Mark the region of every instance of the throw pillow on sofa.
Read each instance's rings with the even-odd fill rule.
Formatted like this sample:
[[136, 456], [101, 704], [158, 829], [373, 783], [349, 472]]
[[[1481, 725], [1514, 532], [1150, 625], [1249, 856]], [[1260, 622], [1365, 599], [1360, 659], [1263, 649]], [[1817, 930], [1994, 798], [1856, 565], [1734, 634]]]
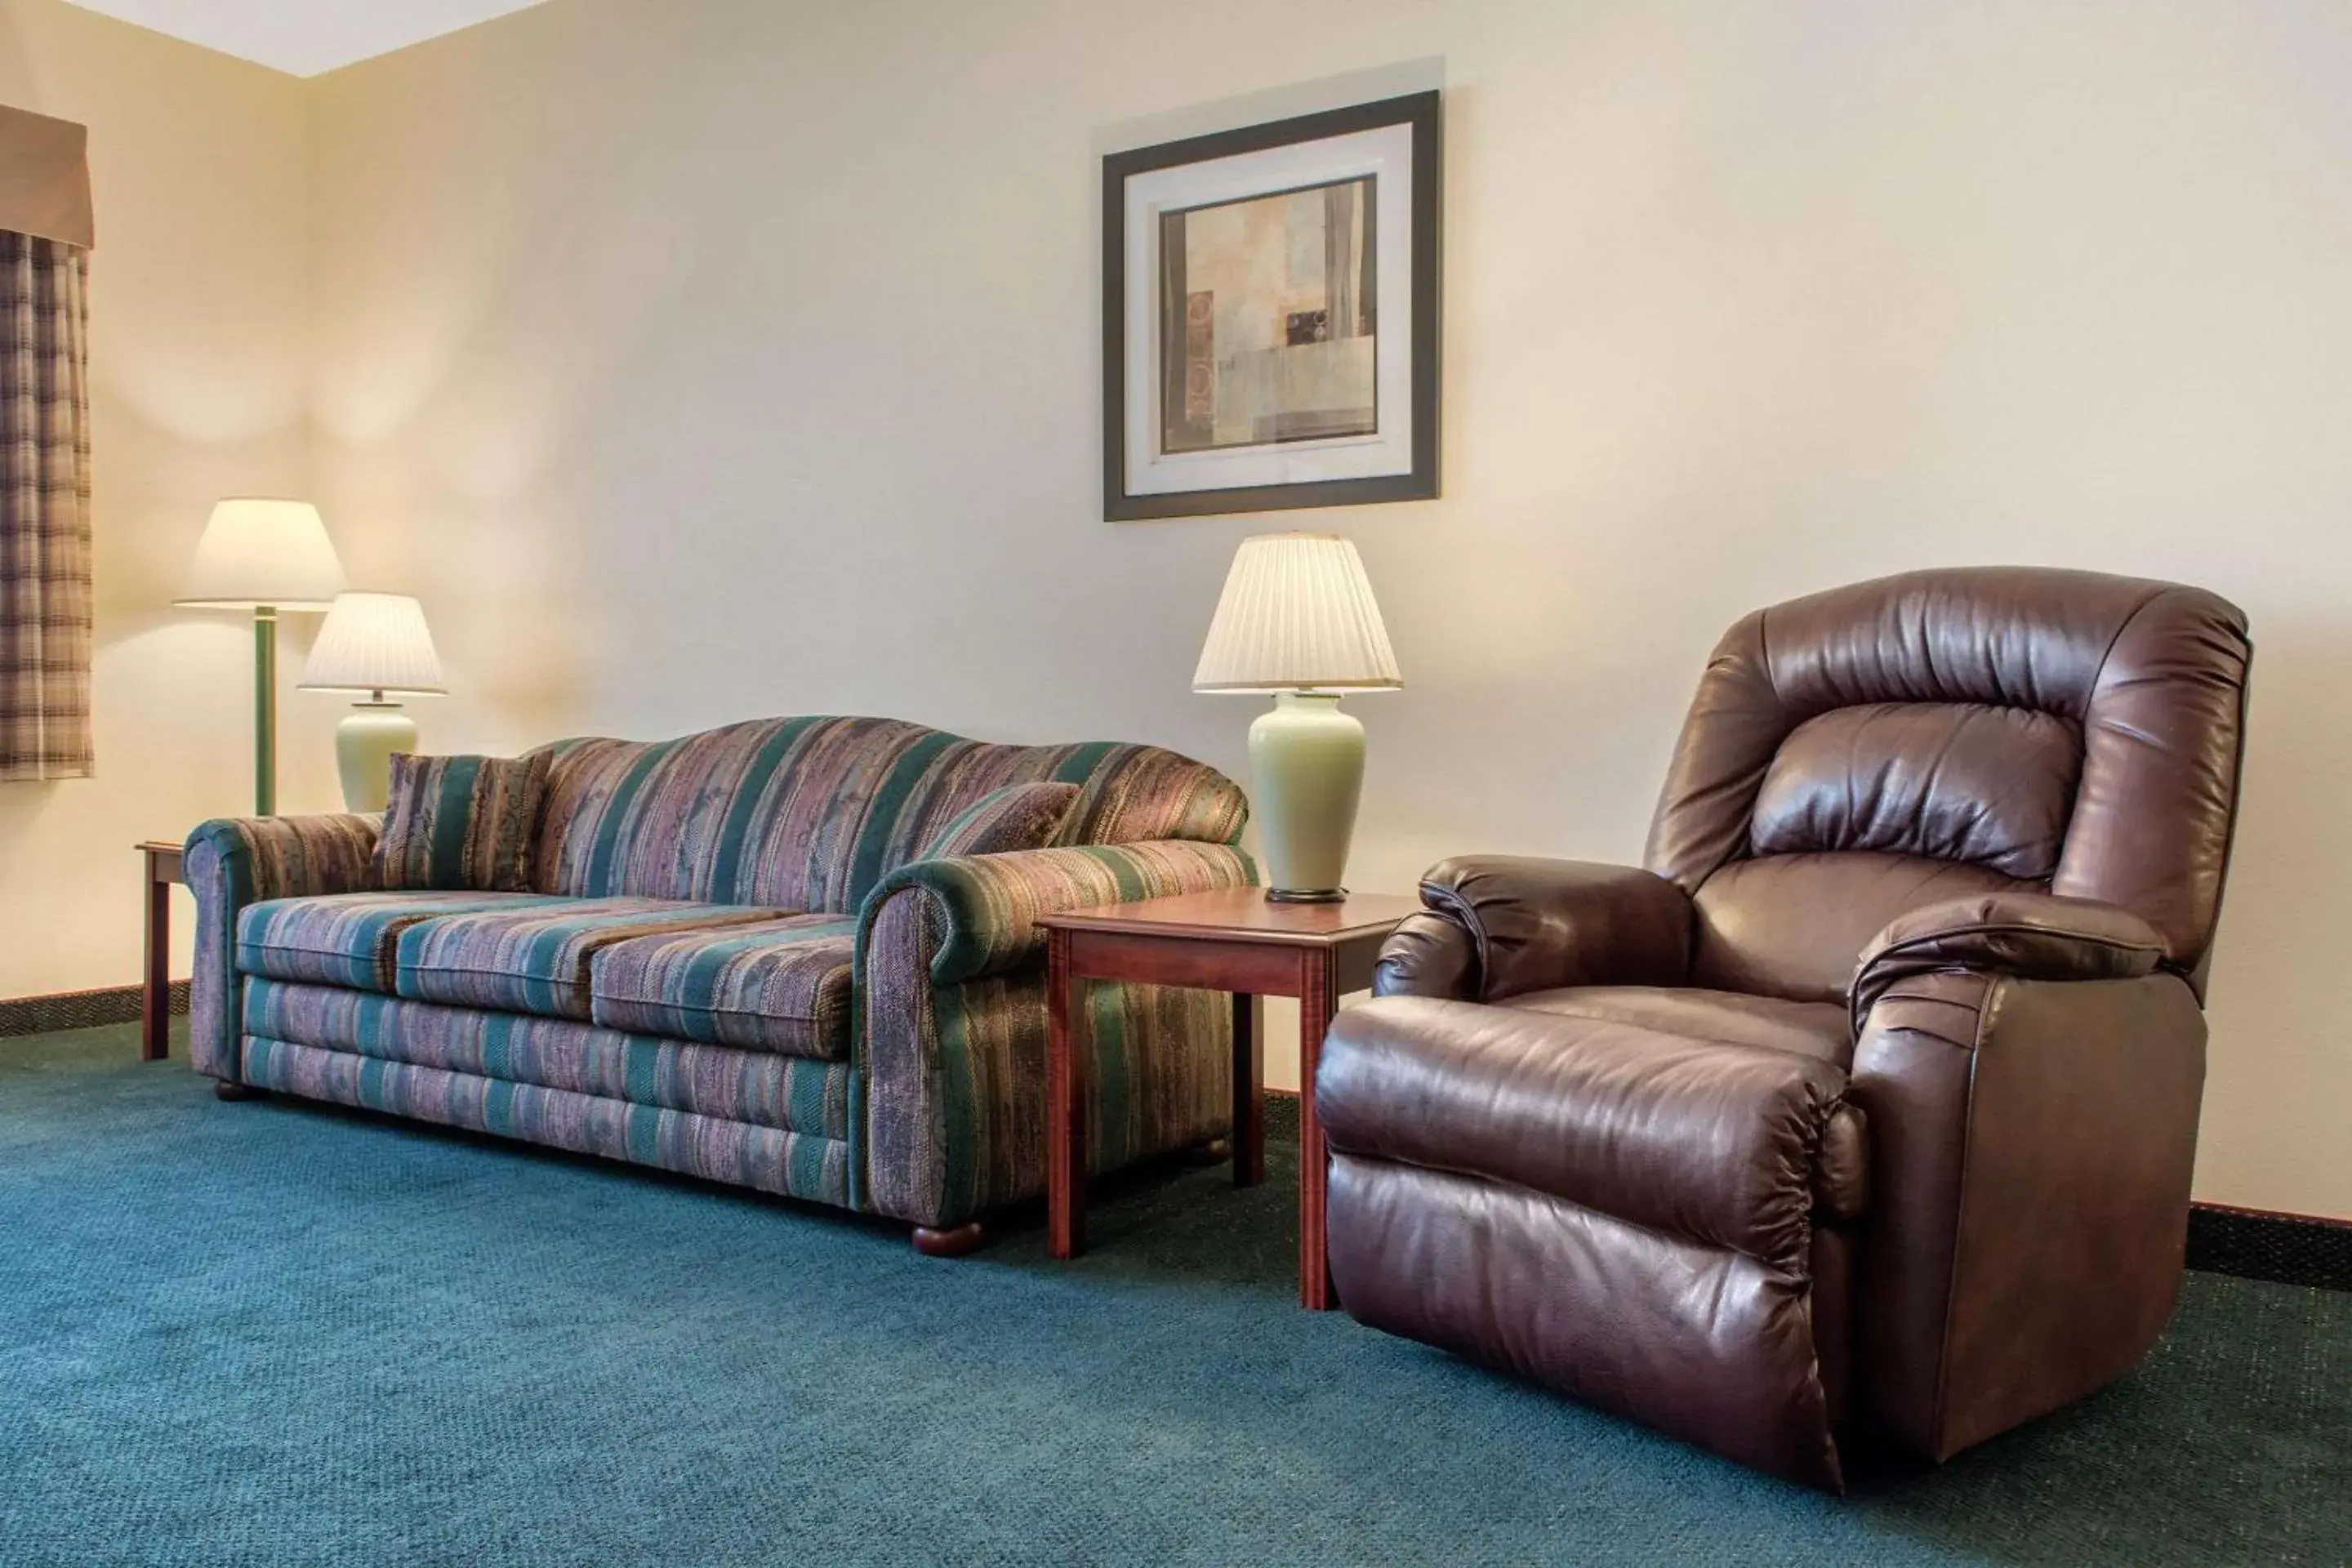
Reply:
[[935, 835], [920, 858], [931, 859], [1041, 849], [1054, 845], [1082, 792], [1078, 784], [1064, 783], [1032, 783], [1003, 787], [984, 795], [952, 818]]
[[528, 891], [528, 856], [549, 778], [550, 755], [541, 752], [518, 760], [468, 755], [438, 756], [393, 755], [389, 801], [375, 854], [375, 870], [384, 889]]

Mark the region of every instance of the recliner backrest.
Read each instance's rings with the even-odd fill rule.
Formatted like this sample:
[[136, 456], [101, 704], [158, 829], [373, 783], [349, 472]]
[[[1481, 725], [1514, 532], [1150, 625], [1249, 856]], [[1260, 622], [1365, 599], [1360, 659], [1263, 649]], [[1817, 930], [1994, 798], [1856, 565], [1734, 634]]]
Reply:
[[1083, 791], [1061, 837], [1065, 844], [1113, 844], [1160, 838], [1235, 841], [1247, 814], [1242, 791], [1213, 768], [1155, 746], [1104, 742], [1023, 747], [976, 742], [906, 721], [866, 718], [806, 717], [751, 721], [656, 743], [592, 738], [556, 742], [530, 872], [535, 891], [585, 897], [639, 896], [847, 913], [887, 872], [916, 858], [947, 821], [986, 793], [1009, 784], [1042, 781], [1077, 783]]
[[1842, 1000], [1860, 950], [1888, 920], [1927, 902], [1992, 888], [2029, 888], [2112, 902], [2144, 917], [2165, 937], [2168, 962], [2200, 987], [2216, 921], [2235, 809], [2250, 647], [2243, 613], [2202, 589], [2091, 573], [2025, 568], [1966, 568], [1913, 573], [1832, 590], [1753, 613], [1725, 634], [1703, 675], [1654, 819], [1644, 863], [1692, 894], [1698, 914], [1693, 984], [1808, 1000]]

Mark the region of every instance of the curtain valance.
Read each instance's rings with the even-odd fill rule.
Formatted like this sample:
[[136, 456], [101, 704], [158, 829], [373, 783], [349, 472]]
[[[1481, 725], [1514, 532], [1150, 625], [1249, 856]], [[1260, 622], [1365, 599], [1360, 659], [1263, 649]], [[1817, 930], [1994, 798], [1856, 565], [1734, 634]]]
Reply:
[[0, 229], [56, 241], [88, 251], [94, 244], [94, 231], [84, 126], [0, 104]]

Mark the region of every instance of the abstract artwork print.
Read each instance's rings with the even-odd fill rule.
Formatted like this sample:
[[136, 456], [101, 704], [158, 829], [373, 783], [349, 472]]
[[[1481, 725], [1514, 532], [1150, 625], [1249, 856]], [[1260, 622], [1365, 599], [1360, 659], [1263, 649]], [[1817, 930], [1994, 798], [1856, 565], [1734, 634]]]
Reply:
[[1173, 453], [1366, 435], [1377, 433], [1375, 181], [1363, 177], [1161, 213], [1160, 312], [1163, 371], [1161, 450]]

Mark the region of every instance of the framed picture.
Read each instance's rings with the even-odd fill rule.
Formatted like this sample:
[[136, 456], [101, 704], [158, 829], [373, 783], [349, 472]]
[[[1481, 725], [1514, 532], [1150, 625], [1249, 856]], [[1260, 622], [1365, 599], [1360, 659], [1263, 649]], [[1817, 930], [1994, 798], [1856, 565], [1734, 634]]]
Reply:
[[1434, 90], [1108, 155], [1103, 164], [1105, 517], [1116, 521], [1426, 499], [1439, 492], [1440, 94]]

